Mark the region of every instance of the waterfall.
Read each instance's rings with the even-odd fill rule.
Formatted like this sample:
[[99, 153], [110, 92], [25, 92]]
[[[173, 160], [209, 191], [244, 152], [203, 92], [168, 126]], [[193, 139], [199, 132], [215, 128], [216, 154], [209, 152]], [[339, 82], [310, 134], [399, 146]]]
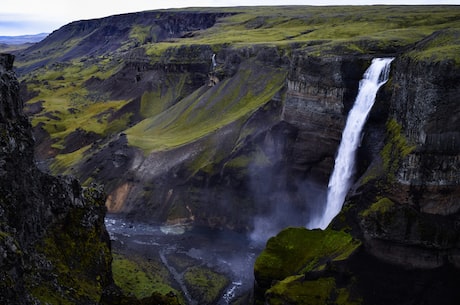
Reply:
[[387, 81], [389, 76], [390, 64], [393, 58], [377, 58], [372, 61], [370, 66], [366, 71], [359, 85], [359, 91], [353, 107], [349, 112], [346, 124], [342, 134], [342, 138], [337, 155], [333, 172], [329, 181], [326, 207], [322, 215], [310, 221], [307, 227], [325, 229], [336, 215], [340, 212], [346, 196], [352, 184], [352, 180], [354, 172], [356, 151], [360, 143], [362, 130], [371, 109], [374, 103], [378, 89]]
[[214, 70], [217, 65], [215, 57], [216, 57], [216, 54], [215, 53], [213, 54], [211, 60], [212, 58], [212, 70]]

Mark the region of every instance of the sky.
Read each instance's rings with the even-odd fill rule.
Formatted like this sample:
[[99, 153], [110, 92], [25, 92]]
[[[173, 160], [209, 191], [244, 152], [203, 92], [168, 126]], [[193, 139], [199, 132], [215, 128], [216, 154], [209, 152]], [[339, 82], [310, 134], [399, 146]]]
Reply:
[[159, 9], [190, 7], [216, 7], [266, 5], [361, 5], [384, 4], [406, 4], [410, 5], [421, 4], [455, 4], [460, 5], [460, 0], [244, 0], [171, 0], [165, 1], [143, 0], [42, 0], [12, 0], [3, 2], [0, 6], [0, 36], [12, 36], [45, 33], [49, 33], [70, 22], [85, 19], [99, 18], [117, 14]]

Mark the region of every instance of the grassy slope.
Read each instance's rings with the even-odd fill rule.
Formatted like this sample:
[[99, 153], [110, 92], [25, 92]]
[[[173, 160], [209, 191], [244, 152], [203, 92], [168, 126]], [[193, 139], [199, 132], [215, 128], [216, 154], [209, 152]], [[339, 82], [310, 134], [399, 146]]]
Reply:
[[157, 115], [144, 120], [126, 131], [130, 144], [141, 148], [146, 152], [166, 149], [185, 144], [202, 137], [228, 124], [248, 115], [267, 102], [283, 87], [285, 72], [277, 69], [265, 67], [253, 62], [249, 67], [241, 69], [235, 76], [220, 83], [208, 91], [204, 86], [172, 107]]

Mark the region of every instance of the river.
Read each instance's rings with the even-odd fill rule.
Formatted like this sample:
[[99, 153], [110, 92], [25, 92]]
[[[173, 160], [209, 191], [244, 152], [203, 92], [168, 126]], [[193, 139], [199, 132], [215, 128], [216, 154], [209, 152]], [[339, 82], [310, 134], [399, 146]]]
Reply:
[[261, 251], [261, 245], [252, 243], [247, 235], [227, 230], [212, 230], [207, 228], [178, 225], [165, 226], [131, 221], [120, 215], [114, 214], [108, 214], [105, 220], [106, 226], [111, 238], [114, 251], [123, 247], [123, 251], [143, 256], [148, 260], [154, 258], [158, 259], [167, 268], [175, 282], [175, 288], [181, 291], [188, 305], [202, 304], [203, 300], [197, 300], [189, 290], [184, 280], [184, 270], [178, 270], [171, 261], [171, 255], [182, 255], [194, 260], [199, 265], [204, 266], [217, 273], [225, 276], [228, 280], [229, 284], [214, 303], [220, 305], [231, 304], [235, 300], [243, 296], [247, 297], [253, 287], [253, 265], [257, 256]]

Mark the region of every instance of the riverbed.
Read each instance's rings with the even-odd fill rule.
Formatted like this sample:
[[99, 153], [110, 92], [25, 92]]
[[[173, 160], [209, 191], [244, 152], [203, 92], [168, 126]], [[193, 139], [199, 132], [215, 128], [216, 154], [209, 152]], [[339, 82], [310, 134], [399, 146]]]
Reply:
[[114, 252], [123, 247], [123, 251], [144, 257], [148, 260], [157, 259], [167, 268], [177, 290], [181, 291], [184, 300], [190, 305], [202, 305], [203, 301], [192, 292], [184, 280], [184, 276], [188, 268], [178, 268], [173, 259], [179, 255], [194, 261], [194, 266], [203, 266], [215, 273], [224, 276], [228, 279], [226, 287], [220, 291], [218, 296], [212, 303], [220, 305], [233, 304], [235, 300], [241, 300], [241, 298], [250, 298], [254, 280], [253, 273], [254, 260], [261, 251], [261, 245], [251, 242], [247, 235], [227, 230], [216, 230], [188, 225], [170, 225], [150, 224], [129, 220], [118, 214], [108, 214], [105, 221], [107, 229], [110, 235]]

